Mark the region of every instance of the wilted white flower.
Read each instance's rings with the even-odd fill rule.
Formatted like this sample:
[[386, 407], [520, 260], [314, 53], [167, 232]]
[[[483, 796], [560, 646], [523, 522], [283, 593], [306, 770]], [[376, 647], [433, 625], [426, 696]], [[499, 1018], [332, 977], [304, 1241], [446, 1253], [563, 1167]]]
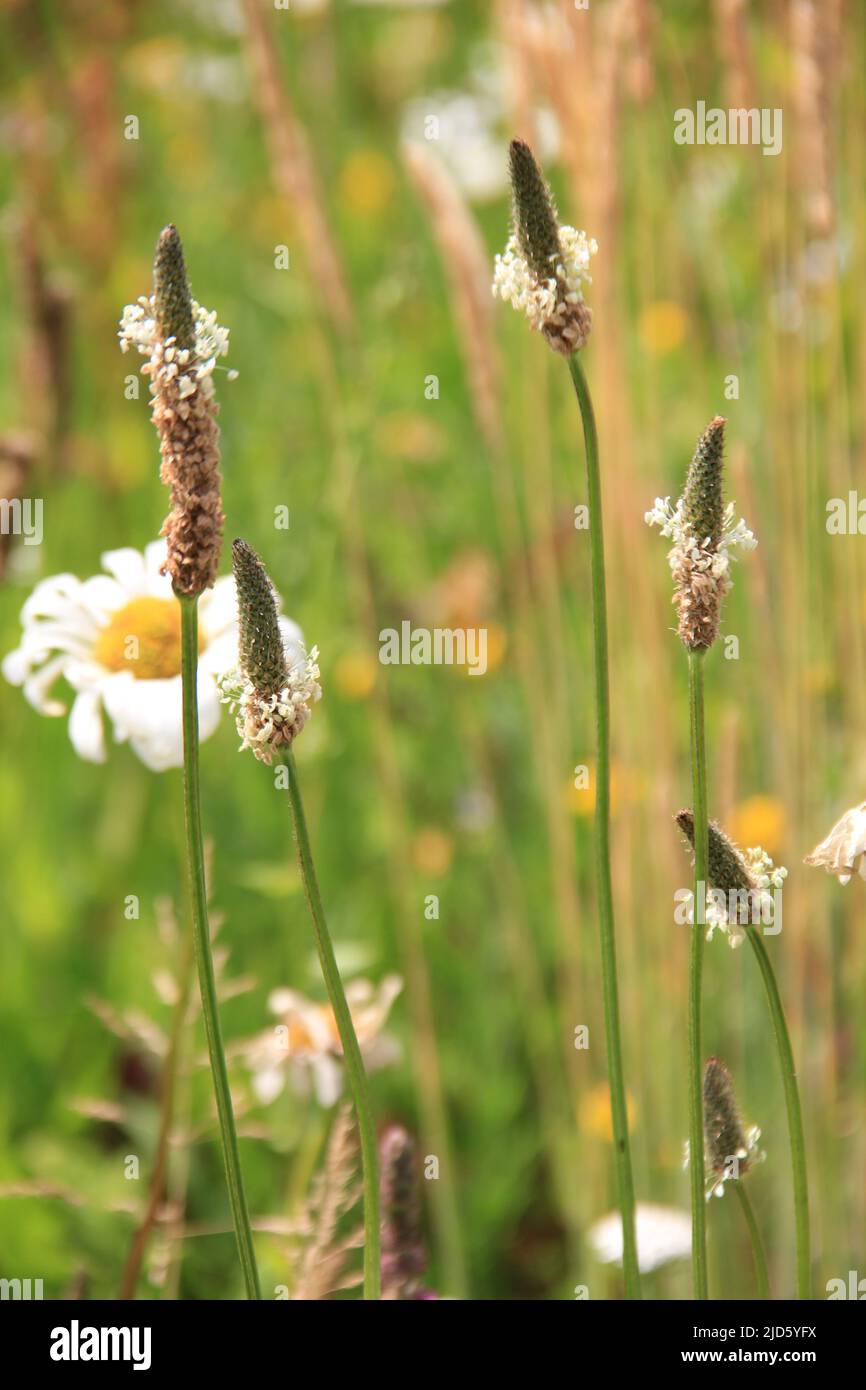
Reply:
[[[647, 1203], [637, 1203], [635, 1209], [635, 1221], [638, 1262], [641, 1273], [648, 1273], [671, 1261], [687, 1258], [691, 1251], [691, 1218], [689, 1213], [678, 1209]], [[623, 1247], [621, 1214], [616, 1210], [596, 1222], [588, 1233], [588, 1238], [596, 1256], [602, 1263], [622, 1264]]]
[[828, 872], [836, 876], [841, 884], [847, 884], [855, 873], [859, 872], [861, 877], [866, 878], [866, 802], [848, 810], [834, 825], [828, 834], [804, 860], [806, 864], [825, 867]]
[[[23, 632], [21, 643], [2, 663], [3, 675], [13, 684], [22, 686], [25, 697], [39, 713], [57, 717], [66, 714], [66, 705], [51, 693], [62, 677], [76, 693], [69, 718], [69, 735], [77, 754], [88, 761], [103, 762], [107, 755], [102, 716], [108, 715], [117, 742], [127, 741], [140, 759], [155, 772], [183, 764], [180, 606], [168, 577], [160, 573], [166, 557], [166, 541], [148, 544], [143, 554], [131, 548], [108, 551], [101, 558], [106, 573], [82, 581], [67, 573], [41, 580], [23, 606], [21, 617]], [[237, 660], [238, 638], [235, 586], [232, 577], [223, 577], [201, 596], [199, 607], [198, 703], [201, 740], [211, 736], [219, 723], [220, 697], [215, 678]], [[300, 630], [286, 618], [281, 620], [286, 640], [301, 643]]]
[[[282, 1092], [288, 1078], [298, 1093], [305, 1095], [312, 1089], [319, 1104], [330, 1108], [340, 1096], [343, 1083], [342, 1049], [336, 1020], [330, 1005], [314, 1002], [292, 989], [276, 989], [268, 998], [268, 1009], [280, 1022], [257, 1036], [245, 1049], [246, 1061], [252, 1072], [253, 1089], [262, 1104], [269, 1104]], [[396, 1045], [383, 1031], [391, 1008], [402, 988], [402, 980], [394, 974], [385, 977], [377, 988], [365, 979], [356, 979], [346, 986], [346, 997], [367, 1071], [387, 1065], [396, 1059]]]

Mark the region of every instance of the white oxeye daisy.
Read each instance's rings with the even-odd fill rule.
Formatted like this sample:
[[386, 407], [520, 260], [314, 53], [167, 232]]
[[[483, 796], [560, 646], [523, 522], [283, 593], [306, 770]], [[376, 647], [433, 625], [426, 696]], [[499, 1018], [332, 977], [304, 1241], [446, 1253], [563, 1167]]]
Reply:
[[[54, 717], [66, 714], [66, 705], [51, 692], [62, 677], [75, 693], [69, 720], [69, 736], [78, 755], [93, 763], [106, 761], [104, 716], [108, 716], [117, 742], [127, 741], [142, 762], [154, 772], [182, 765], [182, 705], [179, 602], [172, 592], [171, 580], [160, 572], [166, 560], [166, 541], [148, 544], [143, 554], [129, 547], [104, 553], [101, 559], [106, 572], [83, 581], [68, 573], [41, 580], [25, 603], [21, 615], [23, 631], [21, 643], [2, 663], [3, 674], [12, 684], [22, 686], [25, 697], [38, 712]], [[219, 722], [220, 696], [215, 677], [237, 661], [238, 630], [234, 579], [224, 576], [199, 598], [198, 701], [201, 740], [213, 734]], [[300, 630], [286, 618], [280, 620], [286, 641], [301, 642]]]
[[[268, 1009], [278, 1022], [255, 1038], [243, 1048], [246, 1061], [251, 1070], [253, 1088], [260, 1103], [269, 1104], [282, 1092], [288, 1078], [299, 1095], [309, 1094], [311, 1087], [319, 1104], [330, 1108], [341, 1095], [343, 1080], [342, 1048], [334, 1013], [329, 1005], [312, 1001], [294, 990], [282, 988], [272, 992], [268, 1000]], [[365, 979], [354, 980], [346, 988], [346, 998], [366, 1067], [371, 1070], [390, 1064], [398, 1056], [396, 1043], [383, 1031], [392, 1006], [402, 989], [402, 981], [398, 975], [387, 975], [377, 987]]]
[[804, 860], [806, 864], [823, 867], [831, 874], [837, 877], [840, 884], [847, 884], [855, 873], [859, 873], [861, 877], [866, 878], [866, 801], [848, 810], [834, 825], [828, 834]]
[[[688, 1212], [659, 1205], [638, 1202], [635, 1207], [635, 1226], [639, 1268], [641, 1273], [649, 1273], [669, 1262], [688, 1258], [691, 1252], [691, 1218]], [[621, 1214], [616, 1210], [602, 1218], [589, 1229], [588, 1240], [598, 1260], [609, 1264], [621, 1264], [623, 1255], [622, 1222]]]

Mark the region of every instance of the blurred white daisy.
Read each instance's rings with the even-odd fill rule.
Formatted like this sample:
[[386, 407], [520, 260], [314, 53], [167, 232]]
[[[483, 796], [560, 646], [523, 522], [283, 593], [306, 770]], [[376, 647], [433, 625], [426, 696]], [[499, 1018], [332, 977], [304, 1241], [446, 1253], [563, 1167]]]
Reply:
[[[23, 688], [24, 696], [39, 713], [56, 717], [65, 715], [67, 706], [52, 693], [61, 677], [76, 692], [69, 718], [69, 736], [76, 751], [85, 761], [102, 762], [107, 758], [104, 719], [107, 715], [117, 742], [127, 741], [144, 764], [155, 772], [182, 765], [182, 699], [180, 637], [180, 608], [168, 577], [159, 573], [167, 558], [164, 539], [148, 544], [143, 554], [129, 547], [107, 552], [100, 557], [105, 572], [83, 581], [68, 573], [41, 580], [25, 603], [21, 615], [23, 631], [20, 645], [1, 662], [6, 680]], [[234, 578], [224, 576], [200, 596], [198, 702], [201, 740], [208, 738], [218, 726], [221, 700], [215, 677], [237, 661], [237, 629]], [[287, 640], [301, 641], [300, 629], [286, 618], [279, 619]]]
[[[282, 1092], [288, 1078], [299, 1095], [308, 1095], [312, 1089], [319, 1104], [330, 1108], [341, 1095], [343, 1080], [342, 1050], [335, 1018], [329, 1004], [317, 1003], [290, 989], [282, 988], [272, 992], [268, 1000], [268, 1009], [280, 1022], [259, 1035], [245, 1048], [246, 1061], [252, 1072], [253, 1089], [262, 1104], [269, 1104]], [[394, 1001], [402, 990], [402, 981], [398, 975], [386, 975], [377, 988], [367, 979], [356, 979], [346, 986], [346, 997], [367, 1072], [375, 1070], [396, 1060], [398, 1055], [397, 1045], [383, 1030]]]
[[[635, 1221], [638, 1262], [641, 1273], [648, 1273], [671, 1261], [689, 1257], [691, 1250], [691, 1218], [689, 1213], [681, 1210], [648, 1203], [637, 1203], [635, 1209]], [[621, 1214], [615, 1211], [602, 1218], [591, 1227], [588, 1238], [596, 1256], [603, 1263], [622, 1264], [623, 1247]]]
[[848, 810], [834, 825], [828, 834], [804, 860], [806, 864], [825, 867], [828, 872], [836, 876], [841, 884], [847, 884], [855, 873], [859, 872], [861, 877], [866, 878], [866, 802]]

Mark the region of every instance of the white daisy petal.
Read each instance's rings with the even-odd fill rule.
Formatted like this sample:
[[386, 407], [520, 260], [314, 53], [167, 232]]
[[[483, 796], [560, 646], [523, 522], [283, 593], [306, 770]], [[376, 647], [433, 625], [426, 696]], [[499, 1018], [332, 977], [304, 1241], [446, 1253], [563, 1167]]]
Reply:
[[267, 1105], [273, 1102], [280, 1094], [284, 1088], [286, 1079], [284, 1070], [277, 1066], [273, 1066], [260, 1069], [252, 1075], [252, 1087], [260, 1103]]
[[216, 639], [237, 624], [237, 606], [235, 584], [232, 576], [224, 576], [217, 579], [212, 589], [208, 590], [200, 597], [199, 608], [200, 628], [208, 644]]
[[63, 655], [52, 658], [41, 670], [29, 676], [23, 683], [24, 696], [37, 712], [54, 717], [62, 716], [66, 711], [66, 707], [62, 702], [48, 698], [48, 691], [64, 672], [65, 659]]
[[107, 759], [101, 711], [101, 699], [96, 691], [86, 691], [78, 694], [73, 704], [69, 720], [69, 736], [75, 750], [82, 759], [100, 764]]
[[319, 1104], [325, 1108], [331, 1108], [339, 1098], [342, 1090], [342, 1070], [337, 1060], [328, 1054], [317, 1054], [312, 1057], [310, 1064], [316, 1097]]
[[145, 591], [145, 560], [141, 553], [130, 547], [125, 547], [105, 552], [101, 555], [101, 562], [104, 569], [116, 579], [128, 596], [135, 596]]

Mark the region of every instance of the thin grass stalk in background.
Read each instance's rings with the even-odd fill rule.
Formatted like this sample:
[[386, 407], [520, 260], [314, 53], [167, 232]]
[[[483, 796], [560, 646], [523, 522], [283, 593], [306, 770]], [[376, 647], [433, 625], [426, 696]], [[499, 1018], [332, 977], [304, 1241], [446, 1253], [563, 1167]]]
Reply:
[[299, 861], [308, 905], [314, 928], [321, 969], [338, 1029], [349, 1083], [355, 1107], [360, 1137], [362, 1165], [365, 1239], [364, 1244], [364, 1298], [376, 1301], [380, 1295], [380, 1235], [378, 1157], [364, 1065], [328, 929], [316, 876], [294, 756], [290, 750], [284, 758], [289, 780], [288, 789]]
[[169, 1147], [174, 1121], [177, 1074], [192, 982], [193, 949], [191, 941], [187, 937], [183, 943], [177, 999], [174, 1004], [168, 1048], [164, 1061], [160, 1083], [161, 1091], [158, 1130], [153, 1168], [145, 1211], [135, 1231], [124, 1268], [119, 1298], [123, 1301], [134, 1299], [142, 1262], [149, 1238], [166, 1191]]
[[182, 616], [181, 639], [182, 661], [184, 776], [185, 817], [194, 943], [203, 1014], [219, 1122], [225, 1171], [236, 1238], [248, 1299], [261, 1299], [261, 1294], [247, 1204], [241, 1172], [238, 1145], [219, 1016], [209, 928], [201, 820], [198, 753], [199, 743], [197, 691], [198, 627], [198, 595], [178, 595]]
[[758, 1291], [758, 1298], [764, 1301], [769, 1300], [769, 1283], [766, 1257], [760, 1232], [751, 1203], [742, 1181], [738, 1179], [731, 1184], [736, 1192], [748, 1230], [751, 1243]]
[[690, 717], [694, 828], [694, 885], [693, 920], [690, 932], [688, 1014], [689, 1163], [692, 1223], [692, 1260], [694, 1296], [704, 1301], [708, 1296], [704, 1160], [704, 1137], [702, 1083], [703, 1061], [702, 1038], [702, 971], [704, 936], [701, 907], [706, 898], [708, 851], [708, 814], [704, 708], [704, 650], [688, 650]]
[[597, 742], [595, 819], [598, 898], [606, 1039], [617, 1186], [623, 1231], [623, 1268], [627, 1298], [640, 1298], [640, 1287], [634, 1219], [634, 1195], [620, 1031], [610, 851], [609, 687], [603, 527], [601, 489], [596, 424], [588, 386], [577, 352], [568, 356], [568, 365], [581, 412], [586, 450], [586, 466], [590, 524]]
[[[385, 866], [395, 917], [402, 970], [406, 981], [413, 1069], [425, 1142], [440, 1160], [439, 1175], [430, 1203], [448, 1296], [466, 1298], [467, 1290], [464, 1226], [458, 1205], [452, 1142], [433, 1005], [429, 965], [416, 907], [411, 866], [411, 812], [394, 735], [396, 724], [385, 682], [376, 681], [370, 702], [371, 748], [382, 789], [381, 804], [390, 847]], [[356, 447], [347, 435], [346, 404], [337, 393], [337, 381], [329, 379], [324, 398], [331, 408], [334, 423], [333, 454], [338, 484], [340, 535], [352, 583], [350, 593], [355, 621], [360, 631], [373, 635], [379, 631], [371, 579], [369, 554], [365, 542], [365, 496], [359, 484], [360, 447]], [[366, 415], [373, 394], [353, 399], [366, 431], [370, 428]]]
[[807, 1168], [802, 1113], [793, 1054], [781, 999], [772, 965], [760, 935], [754, 926], [748, 925], [746, 933], [758, 962], [764, 985], [776, 1041], [785, 1096], [791, 1153], [796, 1234], [797, 1266], [797, 1297], [802, 1300], [810, 1300], [810, 1231]]

